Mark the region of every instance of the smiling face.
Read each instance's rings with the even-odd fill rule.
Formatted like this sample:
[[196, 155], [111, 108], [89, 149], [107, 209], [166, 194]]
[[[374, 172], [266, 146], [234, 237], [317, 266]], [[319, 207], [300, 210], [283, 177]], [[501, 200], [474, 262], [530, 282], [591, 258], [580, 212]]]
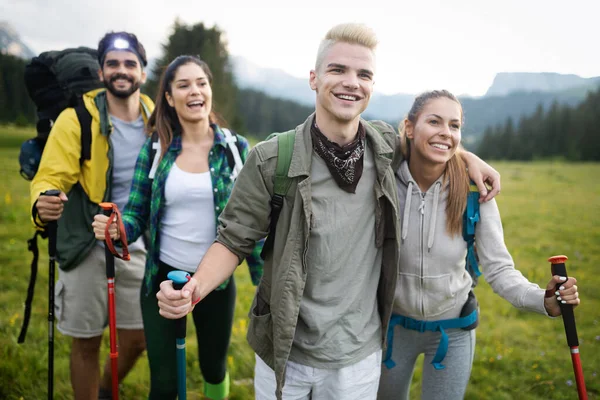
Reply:
[[196, 122], [209, 118], [212, 107], [212, 91], [208, 76], [202, 68], [196, 63], [190, 62], [179, 67], [170, 86], [170, 92], [165, 92], [165, 97], [169, 105], [174, 108], [181, 122]]
[[310, 87], [317, 92], [316, 105], [316, 111], [319, 116], [339, 124], [348, 124], [358, 119], [360, 115], [367, 107], [373, 91], [375, 64], [375, 59], [373, 51], [366, 47], [361, 45], [339, 42], [332, 45], [327, 51], [320, 65], [310, 73]]
[[406, 135], [410, 140], [410, 155], [411, 163], [415, 162], [421, 164], [444, 164], [454, 155], [461, 140], [462, 109], [459, 103], [447, 97], [429, 99], [418, 115], [414, 123], [409, 120], [405, 120], [405, 129]]
[[137, 56], [129, 51], [122, 51], [114, 50], [108, 52], [105, 57], [100, 73], [100, 78], [109, 92], [116, 97], [123, 99], [127, 98], [137, 91], [146, 80], [146, 74], [141, 65]]

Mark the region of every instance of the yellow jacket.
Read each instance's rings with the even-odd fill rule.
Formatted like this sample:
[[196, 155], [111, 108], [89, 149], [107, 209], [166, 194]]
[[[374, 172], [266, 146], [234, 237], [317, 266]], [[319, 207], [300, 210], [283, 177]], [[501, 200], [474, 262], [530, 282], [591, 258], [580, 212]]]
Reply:
[[[81, 127], [74, 108], [67, 108], [59, 116], [53, 126], [44, 149], [38, 170], [30, 186], [31, 207], [33, 221], [38, 229], [43, 229], [44, 224], [37, 215], [35, 204], [40, 194], [46, 190], [57, 189], [66, 193], [68, 197], [63, 214], [58, 222], [57, 256], [61, 269], [70, 269], [82, 261], [93, 246], [95, 240], [91, 225], [94, 215], [100, 212], [99, 203], [110, 200], [112, 155], [108, 137], [112, 129], [106, 103], [106, 89], [98, 89], [86, 93], [83, 97], [84, 104], [92, 118], [90, 159], [85, 161], [80, 166], [81, 148]], [[145, 123], [154, 108], [154, 104], [148, 96], [140, 94], [140, 107]]]

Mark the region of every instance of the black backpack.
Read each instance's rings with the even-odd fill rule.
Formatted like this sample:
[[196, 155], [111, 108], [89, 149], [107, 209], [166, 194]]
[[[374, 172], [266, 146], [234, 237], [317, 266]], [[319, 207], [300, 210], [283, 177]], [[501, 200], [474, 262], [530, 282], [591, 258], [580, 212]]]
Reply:
[[[71, 107], [75, 109], [81, 128], [81, 148], [80, 165], [85, 160], [89, 160], [91, 153], [91, 129], [92, 117], [83, 104], [82, 95], [88, 91], [103, 87], [98, 75], [99, 65], [97, 58], [97, 51], [86, 47], [70, 48], [60, 51], [51, 51], [45, 52], [34, 58], [26, 65], [24, 75], [25, 83], [29, 96], [36, 105], [38, 121], [36, 126], [37, 136], [26, 141], [22, 144], [19, 159], [21, 175], [28, 180], [32, 180], [37, 172], [44, 148], [52, 127], [61, 112], [65, 109]], [[33, 237], [28, 240], [28, 248], [33, 254], [30, 277], [25, 307], [23, 324], [18, 339], [18, 343], [24, 342], [31, 313], [31, 305], [33, 298], [39, 254], [37, 243], [37, 236], [47, 237], [47, 231], [36, 231]]]
[[82, 149], [80, 163], [90, 158], [91, 136], [91, 116], [83, 104], [82, 95], [89, 91], [103, 86], [98, 76], [99, 64], [97, 60], [97, 50], [85, 47], [79, 47], [56, 51], [44, 52], [30, 61], [25, 68], [24, 78], [29, 96], [36, 105], [38, 121], [36, 126], [37, 136], [24, 142], [19, 156], [20, 172], [25, 179], [32, 180], [37, 171], [43, 150], [52, 127], [61, 112], [66, 108], [71, 107], [75, 108], [82, 131], [81, 137]]

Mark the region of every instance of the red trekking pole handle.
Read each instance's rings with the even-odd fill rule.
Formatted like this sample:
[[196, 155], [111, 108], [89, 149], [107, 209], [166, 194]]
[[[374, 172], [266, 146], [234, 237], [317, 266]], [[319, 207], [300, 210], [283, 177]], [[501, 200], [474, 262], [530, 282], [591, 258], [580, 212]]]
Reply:
[[[99, 204], [104, 211], [105, 215], [109, 216], [105, 229], [105, 241], [108, 248], [115, 257], [128, 261], [130, 260], [127, 243], [126, 233], [124, 225], [122, 221], [121, 214], [116, 204], [108, 202], [104, 202]], [[123, 250], [123, 254], [122, 255], [117, 252], [114, 246], [114, 242], [109, 234], [109, 227], [115, 219], [119, 230], [121, 246]]]
[[[579, 354], [579, 345], [575, 321], [574, 313], [572, 305], [559, 303], [566, 335], [568, 346], [570, 347], [571, 355], [579, 399], [584, 400], [588, 400], [584, 377]], [[564, 276], [564, 277], [568, 278], [565, 262], [569, 258], [563, 255], [549, 257], [548, 261], [551, 263], [551, 271], [552, 275]], [[559, 290], [560, 284], [556, 284], [556, 290]]]

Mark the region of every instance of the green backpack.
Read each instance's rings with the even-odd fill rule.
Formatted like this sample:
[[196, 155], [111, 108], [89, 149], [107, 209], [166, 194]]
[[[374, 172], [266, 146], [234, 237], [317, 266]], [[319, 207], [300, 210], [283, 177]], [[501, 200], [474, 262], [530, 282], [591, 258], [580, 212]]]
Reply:
[[[288, 177], [288, 173], [292, 158], [295, 139], [295, 129], [281, 133], [274, 133], [268, 136], [266, 140], [277, 137], [278, 145], [278, 155], [275, 175], [274, 180], [274, 193], [271, 199], [271, 216], [269, 232], [261, 253], [261, 257], [265, 259], [267, 253], [273, 248], [276, 231], [276, 227], [283, 204], [284, 199], [287, 194], [292, 183], [292, 179]], [[472, 181], [470, 187], [467, 199], [467, 205], [463, 217], [463, 237], [467, 244], [466, 268], [470, 275], [475, 286], [481, 273], [478, 267], [478, 261], [475, 246], [475, 229], [480, 217], [479, 212], [479, 191]], [[369, 125], [383, 134], [374, 124]]]

